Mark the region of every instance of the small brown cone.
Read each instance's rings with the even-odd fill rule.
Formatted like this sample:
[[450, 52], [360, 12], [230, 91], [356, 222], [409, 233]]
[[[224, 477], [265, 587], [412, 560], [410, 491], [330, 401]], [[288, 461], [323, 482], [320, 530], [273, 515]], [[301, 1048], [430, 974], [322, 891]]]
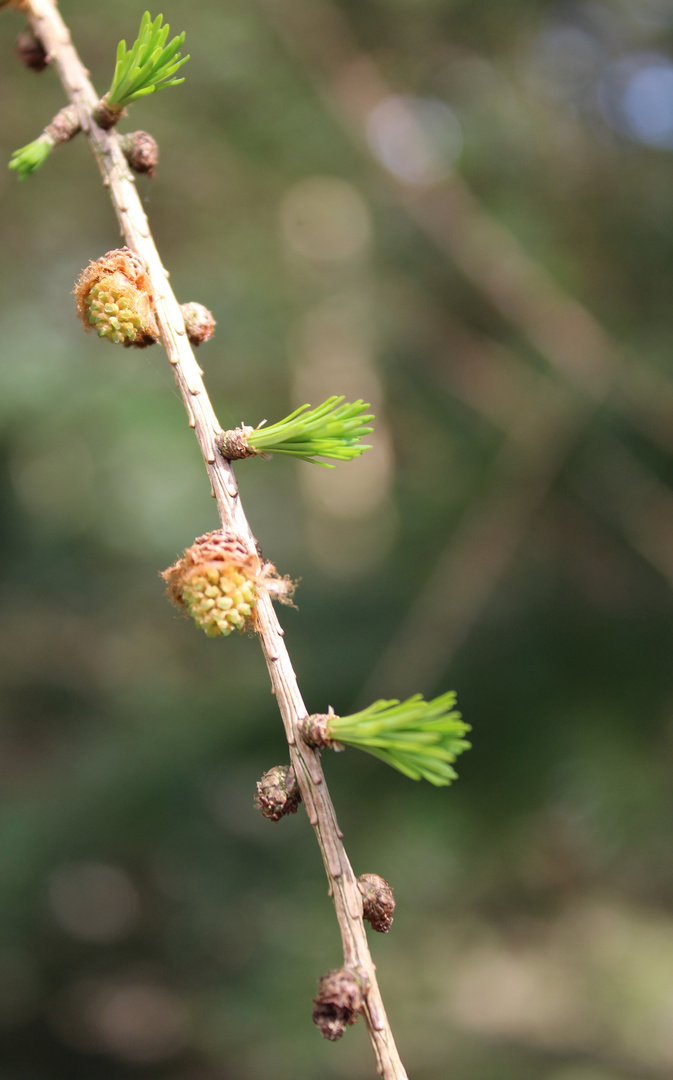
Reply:
[[255, 800], [255, 805], [267, 819], [276, 822], [286, 815], [296, 813], [301, 799], [293, 767], [285, 765], [275, 767], [267, 771], [257, 783], [257, 794]]
[[395, 901], [392, 888], [388, 882], [378, 875], [371, 873], [360, 875], [357, 881], [358, 887], [363, 896], [363, 918], [368, 921], [376, 932], [387, 933], [392, 925], [395, 908]]
[[360, 981], [354, 974], [342, 968], [330, 971], [319, 979], [318, 996], [314, 1000], [313, 1021], [319, 1028], [323, 1037], [336, 1042], [344, 1033], [347, 1026], [356, 1023], [364, 1005], [364, 998]]
[[48, 59], [44, 47], [40, 41], [31, 30], [27, 30], [21, 32], [17, 37], [15, 44], [15, 52], [17, 56], [27, 68], [31, 69], [37, 72], [43, 71], [48, 65]]
[[76, 285], [77, 313], [86, 330], [94, 328], [99, 336], [117, 344], [142, 348], [158, 340], [158, 331], [153, 312], [153, 298], [151, 282], [140, 260], [127, 247], [111, 251], [84, 269]]

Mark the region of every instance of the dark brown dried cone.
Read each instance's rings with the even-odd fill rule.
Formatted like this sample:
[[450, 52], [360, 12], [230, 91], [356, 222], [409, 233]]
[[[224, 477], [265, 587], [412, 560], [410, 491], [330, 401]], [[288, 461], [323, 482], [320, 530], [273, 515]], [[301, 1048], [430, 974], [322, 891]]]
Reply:
[[37, 72], [43, 71], [48, 65], [48, 60], [47, 55], [42, 44], [32, 31], [27, 30], [20, 33], [17, 37], [15, 44], [15, 52], [17, 56], [27, 68], [31, 69]]
[[159, 155], [159, 150], [157, 142], [149, 133], [140, 130], [121, 136], [120, 142], [122, 150], [131, 168], [138, 174], [145, 174], [152, 178], [158, 165]]
[[337, 741], [329, 737], [329, 722], [336, 718], [332, 711], [327, 714], [315, 714], [305, 717], [298, 725], [299, 732], [304, 742], [312, 748], [342, 750], [343, 746]]
[[301, 797], [293, 768], [287, 765], [275, 767], [267, 771], [257, 783], [257, 794], [255, 800], [255, 806], [261, 811], [262, 815], [272, 821], [277, 822], [281, 817], [297, 812]]
[[197, 302], [190, 302], [180, 305], [183, 316], [188, 337], [191, 344], [196, 347], [212, 338], [215, 330], [216, 322], [211, 312], [203, 305]]
[[140, 260], [126, 247], [109, 252], [83, 270], [75, 289], [77, 301], [77, 313], [86, 329], [96, 328], [98, 336], [126, 346], [145, 347], [154, 343], [159, 336], [153, 310], [153, 294], [150, 280]]
[[323, 1037], [336, 1042], [344, 1033], [346, 1027], [355, 1024], [364, 1005], [364, 998], [360, 981], [352, 972], [341, 968], [332, 970], [319, 979], [318, 995], [314, 1000], [313, 1021], [319, 1028]]
[[358, 887], [363, 896], [363, 918], [368, 921], [376, 932], [387, 933], [392, 925], [395, 908], [395, 901], [392, 888], [386, 880], [376, 874], [368, 873], [360, 876], [357, 880]]

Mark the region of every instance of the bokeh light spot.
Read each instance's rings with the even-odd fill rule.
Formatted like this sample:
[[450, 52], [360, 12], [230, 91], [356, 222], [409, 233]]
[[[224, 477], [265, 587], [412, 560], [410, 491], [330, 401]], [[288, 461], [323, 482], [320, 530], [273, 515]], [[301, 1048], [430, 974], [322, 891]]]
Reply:
[[293, 186], [286, 194], [280, 206], [280, 221], [282, 234], [291, 251], [309, 260], [335, 262], [351, 259], [367, 248], [371, 239], [370, 215], [366, 203], [354, 185], [334, 177], [310, 177]]
[[623, 110], [632, 131], [643, 142], [651, 145], [669, 148], [673, 148], [673, 63], [660, 61], [644, 67], [634, 73], [626, 85], [623, 96]]
[[48, 883], [48, 900], [55, 919], [64, 930], [75, 938], [94, 943], [105, 943], [117, 941], [127, 935], [137, 922], [140, 911], [140, 903], [136, 888], [126, 873], [117, 867], [91, 862], [61, 866], [53, 872]]
[[462, 129], [456, 114], [447, 104], [437, 99], [428, 99], [402, 95], [394, 95], [386, 98], [373, 109], [369, 116], [367, 126], [368, 141], [373, 152], [390, 173], [405, 183], [417, 185], [430, 185], [449, 175], [462, 148]]

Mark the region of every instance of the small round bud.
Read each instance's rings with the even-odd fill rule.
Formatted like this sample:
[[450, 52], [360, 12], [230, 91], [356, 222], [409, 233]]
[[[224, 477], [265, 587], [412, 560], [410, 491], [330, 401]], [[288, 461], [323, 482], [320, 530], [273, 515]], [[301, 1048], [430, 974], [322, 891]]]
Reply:
[[257, 784], [257, 794], [255, 800], [255, 806], [261, 811], [262, 815], [272, 821], [277, 822], [283, 816], [296, 813], [300, 802], [301, 798], [294, 771], [291, 766], [276, 766], [265, 773]]
[[392, 926], [395, 903], [393, 891], [389, 883], [379, 875], [368, 873], [360, 876], [357, 880], [358, 887], [363, 896], [363, 918], [368, 921], [376, 932], [387, 933]]
[[86, 330], [95, 329], [99, 337], [106, 338], [113, 343], [143, 348], [154, 343], [159, 336], [153, 312], [153, 298], [151, 282], [139, 258], [127, 248], [112, 250], [83, 270], [75, 289], [77, 301], [77, 313]]
[[343, 746], [336, 740], [329, 737], [329, 723], [336, 718], [334, 713], [330, 711], [326, 714], [314, 714], [306, 717], [299, 722], [298, 728], [300, 736], [307, 745], [317, 749], [325, 749], [342, 750]]
[[17, 56], [27, 68], [31, 69], [37, 72], [43, 71], [48, 65], [48, 60], [46, 52], [41, 42], [32, 31], [27, 30], [20, 33], [17, 37], [15, 44], [15, 52]]
[[197, 302], [189, 302], [181, 305], [181, 309], [183, 316], [188, 337], [191, 344], [196, 347], [213, 338], [216, 322], [211, 312], [203, 305]]
[[120, 139], [122, 150], [132, 170], [139, 174], [145, 174], [152, 178], [158, 165], [159, 155], [159, 150], [157, 142], [149, 133], [140, 130], [123, 135]]
[[323, 1037], [336, 1042], [344, 1033], [346, 1026], [356, 1023], [364, 1005], [364, 998], [360, 981], [354, 974], [342, 968], [330, 971], [319, 979], [318, 996], [314, 1000], [313, 1021], [319, 1028]]

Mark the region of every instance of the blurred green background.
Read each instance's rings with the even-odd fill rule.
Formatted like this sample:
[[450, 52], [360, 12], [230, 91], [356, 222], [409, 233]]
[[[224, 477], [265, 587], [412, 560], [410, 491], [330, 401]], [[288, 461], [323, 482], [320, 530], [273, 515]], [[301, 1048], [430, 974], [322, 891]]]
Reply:
[[[197, 354], [222, 425], [276, 420], [301, 403], [341, 393], [375, 403], [375, 450], [334, 472], [277, 459], [237, 467], [245, 508], [266, 555], [299, 582], [298, 609], [280, 613], [308, 708], [345, 713], [378, 697], [456, 689], [474, 741], [450, 790], [415, 784], [354, 750], [324, 762], [355, 873], [375, 870], [393, 883], [399, 907], [391, 933], [371, 940], [385, 1002], [413, 1080], [662, 1080], [673, 1072], [673, 495], [673, 276], [673, 5], [670, 0], [460, 2], [456, 0], [208, 0], [167, 3], [162, 10], [191, 53], [184, 84], [136, 105], [120, 130], [149, 129], [162, 147], [158, 175], [137, 183], [178, 299], [203, 301], [219, 321], [215, 340]], [[84, 334], [75, 319], [72, 286], [82, 266], [120, 243], [116, 221], [85, 141], [79, 137], [24, 183], [1, 170], [0, 533], [0, 1075], [3, 1080], [367, 1080], [375, 1070], [363, 1023], [336, 1045], [322, 1041], [309, 1016], [318, 976], [340, 962], [339, 939], [317, 846], [303, 813], [272, 826], [252, 806], [256, 778], [286, 757], [282, 730], [255, 639], [208, 640], [168, 605], [158, 573], [217, 520], [198, 450], [162, 350], [123, 351]], [[6, 10], [0, 18], [1, 157], [35, 137], [65, 101], [55, 73], [26, 71], [12, 55], [22, 16]], [[62, 12], [100, 93], [109, 85], [117, 40], [133, 39], [144, 5], [63, 0]]]

